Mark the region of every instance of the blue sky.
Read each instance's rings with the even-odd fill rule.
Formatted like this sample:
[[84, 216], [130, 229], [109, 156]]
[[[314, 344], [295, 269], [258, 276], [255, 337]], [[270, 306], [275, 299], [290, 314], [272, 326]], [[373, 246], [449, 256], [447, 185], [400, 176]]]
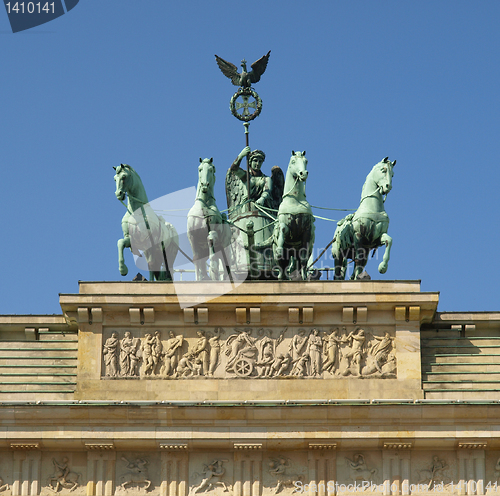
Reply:
[[[131, 280], [136, 270], [123, 279], [118, 272], [116, 242], [121, 236], [120, 222], [125, 209], [115, 198], [112, 166], [129, 163], [140, 173], [150, 199], [196, 185], [199, 157], [213, 157], [217, 170], [216, 196], [220, 210], [226, 207], [223, 176], [244, 144], [243, 125], [229, 113], [228, 104], [235, 89], [216, 67], [214, 53], [236, 64], [243, 58], [251, 63], [272, 49], [269, 67], [256, 88], [263, 101], [262, 114], [250, 125], [250, 145], [266, 151], [265, 172], [275, 165], [286, 168], [292, 150], [307, 150], [309, 175], [307, 191], [310, 204], [331, 208], [357, 208], [364, 179], [374, 164], [386, 156], [397, 160], [391, 192], [385, 206], [391, 220], [389, 232], [394, 241], [388, 273], [377, 274], [378, 261], [370, 261], [367, 268], [373, 279], [422, 280], [422, 291], [441, 291], [439, 311], [499, 310], [498, 279], [500, 151], [499, 38], [500, 1], [464, 1], [260, 1], [81, 0], [71, 12], [45, 25], [21, 33], [11, 33], [6, 13], [0, 15], [2, 117], [1, 128], [2, 254], [0, 261], [0, 314], [60, 313], [57, 294], [78, 292], [78, 280]], [[332, 239], [335, 223], [317, 220], [315, 249], [320, 250]], [[338, 219], [336, 212], [317, 211], [318, 215]]]

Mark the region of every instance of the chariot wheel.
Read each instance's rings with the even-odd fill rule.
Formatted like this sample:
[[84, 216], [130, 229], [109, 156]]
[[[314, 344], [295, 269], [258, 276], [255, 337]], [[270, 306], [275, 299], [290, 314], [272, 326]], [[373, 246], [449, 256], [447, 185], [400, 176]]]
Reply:
[[234, 367], [234, 371], [238, 377], [246, 377], [250, 376], [253, 371], [253, 364], [249, 359], [245, 358], [240, 358], [235, 362]]

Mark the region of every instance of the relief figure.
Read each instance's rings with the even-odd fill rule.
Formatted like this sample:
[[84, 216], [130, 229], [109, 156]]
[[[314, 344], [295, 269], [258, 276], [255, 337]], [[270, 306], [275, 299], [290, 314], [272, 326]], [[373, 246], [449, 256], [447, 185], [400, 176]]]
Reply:
[[220, 343], [220, 335], [223, 331], [219, 328], [214, 331], [214, 335], [208, 341], [210, 348], [209, 365], [209, 369], [207, 375], [212, 377], [218, 365], [219, 361], [221, 344]]
[[364, 357], [364, 346], [366, 339], [364, 330], [359, 327], [356, 331], [350, 332], [346, 339], [350, 346], [343, 354], [344, 358], [347, 358], [349, 362], [349, 369], [343, 372], [345, 376], [350, 372], [356, 376], [361, 376], [361, 363]]
[[195, 375], [207, 375], [209, 371], [209, 360], [210, 360], [208, 348], [208, 340], [206, 336], [205, 331], [197, 331], [198, 339], [193, 348], [184, 356], [193, 362], [200, 365], [199, 370], [200, 373]]
[[105, 375], [108, 377], [116, 377], [118, 373], [119, 342], [118, 335], [116, 332], [113, 332], [110, 338], [108, 338], [103, 346], [103, 351], [105, 366]]
[[276, 485], [274, 488], [274, 494], [276, 494], [286, 487], [294, 488], [295, 484], [295, 481], [303, 481], [303, 476], [296, 474], [286, 474], [287, 470], [290, 466], [289, 461], [291, 461], [282, 457], [280, 458], [271, 459], [271, 461], [269, 464], [269, 471], [270, 475], [276, 478]]
[[289, 346], [289, 353], [291, 356], [294, 363], [298, 361], [305, 349], [307, 343], [306, 332], [304, 329], [300, 329], [296, 335], [292, 339]]
[[443, 472], [447, 467], [445, 460], [441, 459], [435, 454], [432, 458], [432, 462], [429, 468], [421, 470], [417, 470], [420, 479], [417, 484], [426, 484], [429, 490], [434, 483], [438, 483], [448, 484], [451, 480], [445, 476]]
[[350, 474], [350, 478], [353, 482], [360, 481], [372, 481], [377, 472], [377, 469], [369, 469], [366, 464], [364, 457], [364, 455], [358, 453], [354, 455], [352, 460], [348, 458], [345, 458]]
[[321, 361], [322, 355], [323, 341], [319, 333], [318, 329], [313, 329], [308, 339], [307, 349], [306, 353], [309, 355], [310, 359], [309, 376], [314, 377], [319, 377], [321, 372]]
[[69, 489], [69, 491], [75, 490], [78, 486], [78, 481], [81, 475], [75, 472], [71, 472], [68, 463], [69, 459], [65, 456], [60, 464], [54, 457], [52, 460], [54, 467], [54, 474], [49, 477], [48, 482], [48, 486], [51, 491], [57, 492], [61, 489]]
[[137, 346], [140, 340], [132, 338], [131, 334], [128, 330], [120, 343], [120, 376], [139, 376], [138, 366], [140, 359], [137, 355]]
[[153, 349], [154, 343], [155, 345], [155, 340], [154, 336], [150, 333], [146, 333], [144, 340], [142, 344], [142, 351], [145, 370], [144, 368], [144, 374], [148, 375], [152, 373], [154, 368]]
[[225, 472], [225, 468], [223, 467], [223, 463], [229, 460], [220, 460], [216, 459], [209, 464], [204, 466], [202, 474], [197, 475], [201, 475], [202, 479], [201, 483], [193, 489], [193, 494], [203, 491], [208, 491], [214, 488], [215, 484], [220, 484], [223, 488], [225, 492], [228, 492], [228, 488], [226, 484], [223, 479]]
[[256, 339], [250, 337], [248, 332], [244, 331], [237, 335], [230, 336], [226, 342], [226, 350], [225, 352], [228, 357], [228, 361], [226, 365], [226, 372], [233, 372], [240, 377], [244, 377], [248, 376], [252, 373], [255, 362], [255, 359], [258, 355], [258, 350], [255, 344]]
[[148, 465], [148, 461], [144, 459], [138, 458], [134, 461], [130, 461], [122, 455], [121, 460], [125, 462], [127, 471], [125, 474], [120, 477], [120, 488], [124, 490], [129, 486], [133, 486], [142, 487], [146, 490], [148, 490], [152, 483], [149, 478], [147, 466]]
[[166, 343], [165, 348], [165, 353], [164, 364], [161, 371], [163, 375], [167, 376], [176, 372], [179, 361], [179, 358], [181, 354], [183, 342], [183, 335], [176, 336], [172, 329], [169, 333], [169, 338]]
[[163, 345], [161, 341], [161, 334], [159, 330], [156, 330], [153, 338], [152, 349], [152, 363], [153, 361], [152, 372], [153, 374], [157, 375], [161, 366], [161, 359], [163, 355]]
[[334, 373], [336, 368], [338, 368], [338, 351], [339, 345], [342, 341], [338, 334], [339, 334], [339, 328], [334, 328], [325, 340], [324, 345], [324, 353], [326, 360], [323, 366], [323, 370]]
[[292, 357], [288, 352], [287, 354], [281, 354], [277, 355], [271, 366], [271, 372], [270, 377], [279, 377], [285, 375], [289, 368], [292, 363]]

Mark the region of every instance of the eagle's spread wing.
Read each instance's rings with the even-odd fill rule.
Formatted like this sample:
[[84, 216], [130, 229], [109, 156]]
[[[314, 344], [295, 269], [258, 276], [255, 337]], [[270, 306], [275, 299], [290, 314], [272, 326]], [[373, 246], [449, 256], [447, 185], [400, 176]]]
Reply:
[[[222, 73], [231, 80], [234, 85], [240, 86], [241, 76], [238, 72], [238, 68], [232, 63], [228, 62], [216, 55], [215, 54], [216, 61]], [[265, 71], [265, 65], [264, 68]]]
[[259, 81], [261, 76], [265, 71], [267, 66], [270, 55], [270, 50], [268, 53], [259, 59], [251, 65], [252, 69], [249, 75], [251, 83], [255, 83]]

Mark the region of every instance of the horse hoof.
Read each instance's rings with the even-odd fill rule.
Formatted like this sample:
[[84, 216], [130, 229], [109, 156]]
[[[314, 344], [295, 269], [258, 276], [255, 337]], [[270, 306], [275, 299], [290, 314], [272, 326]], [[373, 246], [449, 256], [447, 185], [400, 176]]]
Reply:
[[122, 266], [120, 266], [119, 269], [120, 273], [122, 276], [126, 276], [128, 273], [128, 268], [124, 265]]
[[386, 273], [387, 269], [387, 264], [384, 264], [383, 262], [381, 263], [380, 263], [378, 268], [379, 272], [379, 273], [383, 274]]

